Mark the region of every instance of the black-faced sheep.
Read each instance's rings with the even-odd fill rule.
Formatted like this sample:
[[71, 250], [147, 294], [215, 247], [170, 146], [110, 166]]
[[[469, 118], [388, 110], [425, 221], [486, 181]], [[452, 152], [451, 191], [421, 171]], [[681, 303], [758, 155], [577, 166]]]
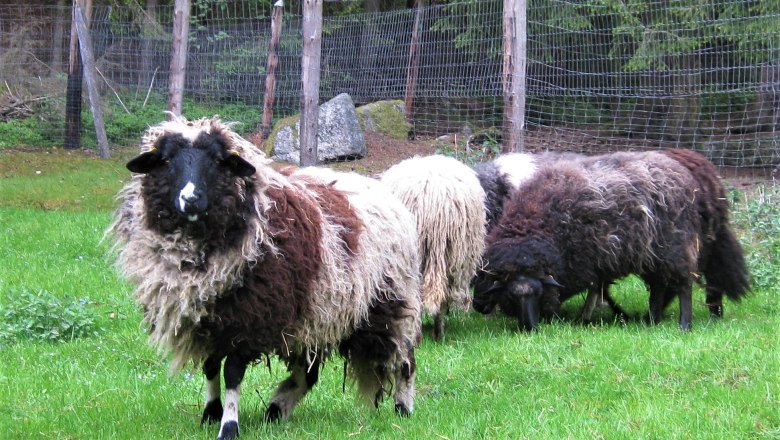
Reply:
[[475, 274], [484, 247], [485, 225], [485, 195], [474, 171], [454, 158], [439, 155], [407, 159], [391, 167], [380, 178], [414, 215], [416, 219], [421, 265], [422, 282], [421, 295], [423, 309], [434, 317], [434, 338], [438, 340], [443, 336], [444, 318], [449, 310], [454, 308], [469, 309], [470, 303], [469, 283]]
[[[691, 325], [691, 289], [706, 254], [710, 267], [718, 267], [721, 272], [707, 280], [713, 292], [725, 292], [733, 287], [729, 297], [737, 298], [745, 294], [745, 269], [740, 260], [730, 261], [722, 258], [742, 253], [736, 241], [707, 239], [709, 227], [705, 225], [699, 197], [711, 197], [701, 192], [700, 180], [670, 154], [659, 152], [619, 153], [576, 160], [561, 161], [541, 167], [534, 178], [523, 184], [505, 207], [504, 214], [486, 240], [484, 283], [478, 286], [473, 302], [481, 302], [487, 311], [498, 305], [507, 313], [518, 318], [523, 329], [534, 329], [538, 324], [540, 316], [550, 317], [557, 312], [561, 302], [582, 291], [605, 289], [611, 282], [629, 274], [637, 274], [645, 281], [651, 293], [650, 319], [659, 322], [664, 306], [676, 296], [680, 301], [680, 328], [689, 329]], [[723, 217], [718, 222], [727, 226], [727, 218]]]
[[[487, 232], [489, 233], [497, 223], [503, 212], [504, 205], [524, 182], [532, 178], [540, 166], [562, 160], [575, 160], [585, 157], [574, 153], [545, 152], [540, 154], [518, 153], [510, 153], [501, 155], [488, 162], [479, 163], [473, 167], [486, 194], [485, 205], [487, 220]], [[625, 318], [626, 314], [609, 295], [607, 285], [590, 288], [582, 313], [583, 320], [589, 321], [596, 306], [606, 303], [616, 315]], [[495, 304], [490, 301], [482, 301], [490, 298], [484, 295], [476, 295], [473, 301], [474, 309], [485, 314], [490, 313], [493, 309]], [[494, 287], [490, 281], [481, 276], [481, 271], [473, 282], [476, 291], [482, 291], [487, 287]], [[494, 291], [489, 297], [497, 295]]]
[[[142, 307], [152, 343], [171, 356], [173, 371], [190, 361], [202, 366], [207, 382], [203, 422], [220, 422], [219, 439], [237, 437], [239, 387], [248, 364], [274, 353], [286, 363], [291, 375], [279, 385], [264, 415], [270, 421], [288, 418], [295, 405], [316, 383], [321, 362], [336, 350], [346, 359], [360, 395], [376, 405], [389, 390], [395, 390], [395, 410], [404, 416], [413, 410], [415, 369], [414, 348], [420, 337], [419, 261], [413, 215], [379, 182], [359, 175], [315, 168], [286, 173], [275, 172], [261, 153], [215, 118], [190, 121], [182, 118], [153, 127], [144, 135], [142, 153], [126, 165], [135, 174], [120, 194], [120, 204], [108, 233], [116, 240], [119, 267], [136, 286], [135, 297]], [[219, 374], [224, 360], [225, 404], [223, 409]]]

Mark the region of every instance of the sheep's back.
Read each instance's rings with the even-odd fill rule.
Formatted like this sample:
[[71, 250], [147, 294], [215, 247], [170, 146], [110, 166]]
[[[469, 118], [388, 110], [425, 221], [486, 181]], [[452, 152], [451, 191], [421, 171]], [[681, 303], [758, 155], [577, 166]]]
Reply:
[[445, 302], [457, 308], [467, 308], [470, 302], [468, 286], [476, 271], [484, 246], [485, 224], [485, 194], [474, 170], [453, 158], [440, 155], [410, 158], [393, 166], [382, 175], [382, 180], [416, 218], [423, 280], [422, 292], [423, 306], [428, 313], [436, 314]]
[[403, 334], [411, 340], [417, 340], [419, 329], [419, 258], [417, 249], [414, 217], [379, 181], [353, 173], [343, 173], [323, 168], [303, 168], [290, 175], [291, 179], [316, 180], [332, 190], [344, 194], [361, 226], [361, 233], [350, 243], [344, 240], [345, 232], [350, 227], [342, 221], [333, 221], [333, 213], [326, 213], [324, 240], [323, 271], [319, 280], [310, 313], [298, 330], [298, 338], [306, 347], [324, 343], [335, 344], [366, 319], [370, 308], [382, 295], [405, 304], [406, 319]]
[[692, 230], [698, 223], [690, 208], [693, 187], [690, 174], [675, 161], [659, 153], [619, 153], [569, 161], [561, 161], [540, 167], [535, 178], [522, 185], [507, 205], [501, 223], [488, 238], [488, 246], [500, 240], [519, 240], [541, 236], [553, 241], [561, 253], [565, 274], [559, 281], [578, 292], [595, 278], [607, 274], [614, 277], [651, 270], [658, 265], [681, 265], [695, 269], [695, 234]]

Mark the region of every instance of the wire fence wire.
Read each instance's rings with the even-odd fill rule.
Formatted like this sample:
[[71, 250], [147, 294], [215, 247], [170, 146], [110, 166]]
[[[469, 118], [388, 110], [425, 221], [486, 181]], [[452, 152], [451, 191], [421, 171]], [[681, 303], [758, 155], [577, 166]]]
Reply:
[[[626, 3], [619, 0], [529, 0], [528, 13], [525, 146], [529, 151], [554, 150], [593, 152], [677, 147], [700, 150], [718, 165], [732, 167], [777, 167], [780, 160], [780, 4], [777, 0], [640, 0]], [[482, 0], [384, 12], [326, 16], [323, 25], [320, 97], [322, 102], [346, 91], [358, 106], [380, 100], [404, 100], [407, 92], [411, 42], [415, 19], [419, 18], [418, 76], [414, 87], [411, 138], [430, 138], [455, 133], [464, 138], [481, 134], [499, 142], [503, 116], [502, 53], [502, 0]], [[243, 134], [252, 134], [261, 120], [272, 9], [257, 2], [240, 1], [217, 5], [201, 2], [192, 8], [183, 112], [188, 117], [218, 113], [226, 119], [243, 121]], [[0, 5], [0, 134], [19, 145], [62, 145], [70, 33], [71, 6]], [[172, 8], [94, 7], [90, 25], [109, 140], [115, 146], [135, 143], [145, 125], [163, 119], [171, 53]], [[278, 52], [274, 109], [275, 120], [299, 112], [301, 88], [301, 14], [299, 5], [287, 2]], [[84, 110], [84, 144], [94, 145], [90, 114]]]

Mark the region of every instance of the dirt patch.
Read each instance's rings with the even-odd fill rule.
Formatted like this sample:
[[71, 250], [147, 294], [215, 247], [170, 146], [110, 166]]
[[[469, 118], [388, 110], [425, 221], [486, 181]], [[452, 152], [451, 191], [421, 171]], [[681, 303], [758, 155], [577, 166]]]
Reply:
[[[325, 164], [336, 169], [357, 172], [365, 175], [376, 176], [391, 166], [405, 159], [418, 155], [422, 156], [433, 154], [440, 148], [469, 154], [465, 151], [466, 137], [458, 134], [448, 135], [433, 139], [401, 140], [368, 131], [365, 135], [368, 153], [364, 158], [347, 162]], [[616, 151], [615, 146], [602, 139], [584, 137], [581, 133], [573, 133], [563, 130], [543, 129], [541, 130], [529, 130], [525, 138], [525, 151], [536, 153], [548, 151], [571, 152], [592, 155]], [[760, 184], [773, 184], [780, 180], [780, 168], [720, 167], [720, 173], [729, 188], [744, 189]], [[625, 146], [624, 151], [638, 151], [650, 149], [647, 144], [637, 143]]]
[[328, 166], [340, 170], [351, 171], [370, 176], [376, 176], [393, 165], [398, 163], [405, 159], [418, 155], [422, 156], [434, 154], [438, 146], [437, 140], [401, 140], [388, 136], [367, 131], [364, 135], [367, 146], [367, 156], [361, 159], [346, 162], [326, 164]]

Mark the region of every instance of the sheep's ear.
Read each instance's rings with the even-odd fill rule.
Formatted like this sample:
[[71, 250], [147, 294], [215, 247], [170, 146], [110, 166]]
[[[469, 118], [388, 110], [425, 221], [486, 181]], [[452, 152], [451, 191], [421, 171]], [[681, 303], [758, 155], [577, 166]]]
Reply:
[[255, 173], [256, 169], [254, 166], [247, 161], [236, 154], [231, 154], [224, 159], [224, 163], [229, 166], [236, 175], [240, 177], [250, 177]]
[[142, 153], [136, 157], [127, 162], [126, 166], [129, 171], [137, 173], [147, 173], [162, 163], [161, 156], [156, 149]]

